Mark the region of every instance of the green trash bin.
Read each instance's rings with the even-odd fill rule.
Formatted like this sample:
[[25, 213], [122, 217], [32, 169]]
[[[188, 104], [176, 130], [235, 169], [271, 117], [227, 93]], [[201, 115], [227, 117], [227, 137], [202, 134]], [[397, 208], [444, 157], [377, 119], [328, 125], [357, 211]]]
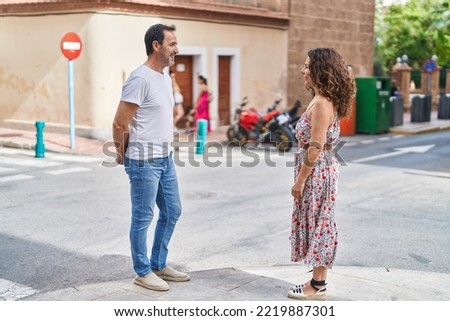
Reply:
[[356, 133], [376, 134], [388, 132], [390, 126], [391, 110], [390, 94], [391, 88], [391, 83], [389, 78], [385, 77], [356, 77], [355, 79], [357, 88], [356, 99]]

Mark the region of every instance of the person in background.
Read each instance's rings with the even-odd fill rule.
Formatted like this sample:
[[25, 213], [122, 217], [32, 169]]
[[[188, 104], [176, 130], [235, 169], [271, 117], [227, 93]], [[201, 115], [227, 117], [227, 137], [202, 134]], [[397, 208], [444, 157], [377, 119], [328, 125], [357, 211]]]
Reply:
[[170, 72], [170, 73], [172, 80], [173, 91], [175, 104], [174, 109], [174, 121], [173, 119], [174, 126], [175, 131], [177, 122], [182, 119], [184, 115], [183, 100], [183, 98], [180, 87], [176, 79], [176, 75], [174, 72]]
[[207, 79], [201, 75], [199, 75], [198, 78], [199, 90], [199, 94], [196, 100], [195, 108], [191, 109], [191, 115], [195, 115], [194, 120], [194, 126], [196, 128], [197, 120], [204, 119], [208, 121], [208, 132], [210, 132], [210, 124], [209, 109], [210, 95], [207, 84]]
[[339, 136], [340, 126], [340, 118], [347, 116], [350, 111], [352, 101], [355, 91], [355, 86], [353, 78], [341, 55], [332, 48], [317, 48], [309, 51], [304, 65], [301, 71], [307, 90], [312, 94], [313, 98], [297, 123], [296, 128], [296, 135], [298, 142], [294, 168], [295, 182], [291, 189], [291, 194], [294, 198], [291, 234], [291, 261], [296, 262], [303, 260], [305, 264], [312, 266], [312, 280], [293, 286], [288, 293], [288, 297], [295, 299], [324, 299], [327, 293], [326, 283], [327, 271], [332, 268], [335, 260], [338, 234], [334, 216], [339, 172], [339, 164], [337, 158], [332, 149]]
[[[173, 140], [173, 116], [174, 98], [171, 79], [167, 68], [175, 64], [175, 57], [178, 53], [177, 39], [174, 26], [156, 24], [149, 28], [144, 37], [147, 56], [146, 61], [132, 72], [122, 88], [122, 94], [113, 123], [113, 136], [117, 154], [116, 159], [117, 163], [124, 166], [130, 182], [131, 210], [130, 242], [133, 267], [137, 275], [134, 280], [135, 284], [156, 291], [169, 291], [169, 284], [165, 281], [187, 281], [191, 278], [186, 273], [180, 272], [167, 265], [168, 246], [182, 210], [177, 178], [171, 148]], [[147, 253], [147, 235], [149, 226], [153, 218], [155, 203], [159, 209], [159, 216], [156, 224], [150, 258]]]
[[397, 83], [395, 79], [394, 78], [391, 82], [391, 89], [390, 96], [400, 96], [400, 93], [398, 88]]

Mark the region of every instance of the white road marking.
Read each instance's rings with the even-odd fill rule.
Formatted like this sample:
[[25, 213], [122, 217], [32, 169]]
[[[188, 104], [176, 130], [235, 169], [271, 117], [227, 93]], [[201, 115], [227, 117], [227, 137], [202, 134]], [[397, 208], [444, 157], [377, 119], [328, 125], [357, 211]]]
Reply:
[[50, 155], [52, 156], [48, 156], [49, 160], [54, 161], [72, 162], [85, 163], [91, 163], [96, 162], [101, 163], [102, 159], [103, 158], [98, 157], [86, 156], [63, 155]]
[[33, 179], [34, 177], [32, 176], [20, 174], [16, 175], [14, 175], [2, 177], [0, 177], [0, 183], [9, 182], [19, 180]]
[[376, 142], [376, 141], [372, 139], [373, 140], [362, 140], [361, 143], [364, 144], [368, 144]]
[[416, 146], [401, 148], [395, 148], [396, 151], [394, 152], [387, 153], [373, 156], [354, 160], [351, 162], [356, 163], [360, 163], [379, 159], [391, 157], [403, 154], [410, 153], [424, 153], [426, 152], [435, 146], [434, 144], [432, 145], [428, 145]]
[[55, 166], [63, 164], [59, 162], [54, 162], [48, 161], [41, 159], [25, 159], [19, 158], [5, 158], [0, 156], [0, 164], [11, 164], [20, 166], [41, 167], [48, 167]]
[[404, 173], [417, 175], [428, 176], [438, 177], [445, 178], [450, 178], [450, 173], [433, 171], [417, 170], [405, 170]]
[[65, 174], [83, 172], [92, 171], [92, 169], [91, 168], [83, 167], [71, 167], [67, 168], [49, 171], [42, 171], [45, 173], [53, 175], [61, 175]]
[[15, 301], [34, 294], [38, 293], [39, 291], [30, 287], [19, 284], [8, 280], [0, 279], [0, 301]]

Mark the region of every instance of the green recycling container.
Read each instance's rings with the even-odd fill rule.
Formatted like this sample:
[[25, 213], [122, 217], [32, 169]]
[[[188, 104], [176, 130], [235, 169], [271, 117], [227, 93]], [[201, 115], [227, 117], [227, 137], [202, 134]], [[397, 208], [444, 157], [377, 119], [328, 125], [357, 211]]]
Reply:
[[391, 83], [389, 78], [385, 77], [356, 77], [355, 79], [357, 88], [356, 99], [356, 133], [376, 134], [383, 133], [389, 131], [391, 112], [391, 104], [390, 99]]

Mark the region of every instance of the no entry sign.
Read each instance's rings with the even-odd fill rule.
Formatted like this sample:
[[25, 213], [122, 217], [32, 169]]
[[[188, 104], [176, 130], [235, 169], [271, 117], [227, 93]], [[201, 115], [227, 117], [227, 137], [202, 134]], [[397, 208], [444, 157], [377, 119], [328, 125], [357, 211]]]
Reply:
[[73, 32], [68, 32], [62, 37], [60, 45], [62, 53], [67, 59], [72, 60], [76, 59], [80, 54], [82, 49], [82, 45], [80, 37], [75, 33]]

